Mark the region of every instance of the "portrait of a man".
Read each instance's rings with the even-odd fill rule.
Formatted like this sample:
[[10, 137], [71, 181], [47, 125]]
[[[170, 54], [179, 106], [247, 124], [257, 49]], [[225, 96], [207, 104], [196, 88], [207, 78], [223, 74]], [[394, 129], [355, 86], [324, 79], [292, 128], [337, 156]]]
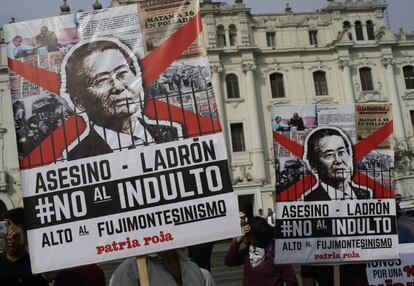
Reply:
[[48, 52], [52, 52], [57, 51], [59, 50], [59, 46], [58, 41], [56, 34], [52, 31], [49, 30], [47, 26], [42, 26], [41, 29], [40, 33], [36, 36], [36, 42], [39, 47], [47, 47]]
[[281, 116], [277, 116], [274, 118], [273, 127], [273, 131], [284, 131], [289, 130], [289, 125], [283, 122], [282, 120], [283, 120]]
[[142, 85], [141, 71], [135, 56], [127, 47], [119, 41], [114, 39], [106, 38], [102, 39], [79, 43], [69, 51], [62, 64], [62, 85], [61, 89], [75, 113], [79, 114], [86, 119], [87, 129], [69, 150], [67, 159], [71, 160], [129, 149], [135, 146], [153, 143], [162, 143], [175, 140], [182, 136], [181, 127], [176, 123], [158, 120], [150, 120], [143, 114], [144, 106], [144, 91]]
[[296, 128], [297, 131], [301, 131], [305, 130], [304, 122], [302, 118], [303, 117], [300, 117], [298, 113], [295, 112], [292, 117], [289, 121], [289, 124], [291, 128]]
[[309, 133], [305, 139], [304, 146], [305, 147], [303, 159], [313, 174], [317, 179], [317, 184], [312, 189], [305, 192], [303, 199], [306, 201], [320, 201], [331, 200], [354, 199], [368, 199], [372, 198], [372, 190], [366, 187], [355, 184], [352, 180], [354, 169], [352, 144], [347, 135], [340, 128], [324, 126], [316, 128]]

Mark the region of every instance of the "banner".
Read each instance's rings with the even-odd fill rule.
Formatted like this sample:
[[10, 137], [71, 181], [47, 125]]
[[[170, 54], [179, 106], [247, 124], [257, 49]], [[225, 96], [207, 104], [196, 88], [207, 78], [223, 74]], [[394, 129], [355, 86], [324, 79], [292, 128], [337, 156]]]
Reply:
[[337, 105], [275, 105], [272, 109], [272, 120], [276, 173], [276, 247], [278, 254], [275, 258], [276, 263], [321, 263], [330, 264], [398, 258], [398, 243], [396, 221], [396, 208], [394, 199], [393, 184], [394, 156], [392, 143], [392, 116], [390, 104], [347, 104]]
[[414, 255], [413, 251], [414, 247], [414, 243], [409, 243], [407, 244], [400, 244], [399, 248], [400, 252], [400, 257], [398, 260], [390, 261], [376, 261], [368, 263], [366, 268], [369, 285], [372, 286], [398, 285], [407, 286], [414, 285]]
[[160, 4], [156, 1], [142, 1], [137, 4], [6, 25], [4, 29], [8, 52], [9, 72], [22, 180], [22, 185], [32, 269], [36, 273], [162, 251], [236, 236], [240, 234], [237, 204], [230, 179], [224, 141], [220, 124], [202, 32], [201, 18], [198, 1], [167, 0]]

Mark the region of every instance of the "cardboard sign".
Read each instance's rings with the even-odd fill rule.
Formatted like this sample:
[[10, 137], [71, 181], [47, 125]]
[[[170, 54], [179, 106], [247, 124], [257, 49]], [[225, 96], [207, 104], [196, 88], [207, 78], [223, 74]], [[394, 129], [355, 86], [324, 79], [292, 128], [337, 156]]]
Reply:
[[367, 275], [369, 283], [372, 286], [394, 285], [403, 286], [407, 286], [414, 285], [414, 252], [413, 254], [414, 245], [412, 242], [407, 244], [400, 244], [399, 248], [400, 252], [400, 257], [398, 260], [390, 261], [377, 261], [371, 262], [367, 264]]
[[224, 141], [221, 129], [202, 32], [201, 18], [198, 1], [174, 1], [169, 5], [151, 1], [142, 1], [138, 4], [6, 25], [4, 29], [8, 50], [11, 89], [22, 179], [22, 185], [33, 273], [42, 272], [156, 252], [240, 235], [237, 204], [230, 179]]
[[396, 211], [393, 192], [393, 147], [391, 143], [392, 133], [392, 114], [391, 105], [387, 104], [364, 105], [360, 104], [351, 105], [328, 105], [274, 106], [272, 110], [274, 146], [276, 165], [276, 246], [278, 253], [275, 258], [276, 263], [318, 263], [331, 264], [396, 258], [398, 254], [398, 242], [395, 215]]

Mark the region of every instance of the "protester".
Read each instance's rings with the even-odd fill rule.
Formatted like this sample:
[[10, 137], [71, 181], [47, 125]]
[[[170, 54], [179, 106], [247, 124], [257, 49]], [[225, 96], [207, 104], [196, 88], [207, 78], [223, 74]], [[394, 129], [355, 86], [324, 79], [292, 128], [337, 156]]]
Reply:
[[264, 214], [263, 209], [259, 208], [261, 209], [258, 209], [258, 216], [263, 218], [266, 219], [267, 217], [268, 216]]
[[23, 208], [16, 208], [6, 212], [4, 218], [8, 225], [7, 234], [4, 242], [5, 244], [5, 252], [0, 257], [0, 286], [12, 286], [17, 285], [26, 286], [40, 286], [47, 285], [47, 281], [40, 275], [33, 275], [31, 271], [31, 266], [28, 252], [28, 248], [26, 232], [26, 227]]
[[245, 226], [248, 222], [248, 218], [246, 217], [245, 213], [241, 211], [240, 213], [239, 211], [240, 225], [241, 227]]
[[105, 278], [103, 270], [96, 264], [92, 264], [63, 270], [50, 272], [46, 273], [42, 273], [42, 276], [49, 281], [49, 286], [105, 286]]
[[271, 208], [268, 208], [268, 211], [266, 219], [268, 224], [273, 227], [275, 226], [276, 219], [276, 215]]
[[[202, 268], [204, 267], [203, 263], [207, 263], [210, 268], [210, 257], [208, 262], [207, 261], [207, 260], [200, 257], [203, 261], [202, 260], [200, 264], [200, 261], [194, 260], [194, 258], [190, 256], [191, 248], [194, 246], [188, 246], [190, 247], [185, 247], [180, 249], [179, 252], [183, 255], [190, 258], [190, 259], [200, 267], [200, 270], [203, 276], [204, 281], [206, 286], [215, 286], [215, 282], [213, 277], [210, 271], [211, 270], [206, 268]], [[212, 248], [214, 244], [212, 241], [211, 243], [201, 244], [201, 245], [205, 247], [209, 244], [213, 245], [211, 246]], [[198, 255], [202, 255], [201, 251], [200, 253], [196, 253], [198, 257]], [[211, 252], [210, 254], [209, 258], [211, 255]], [[199, 245], [195, 246], [198, 247]]]
[[[159, 286], [163, 285], [174, 286], [214, 286], [214, 283], [207, 284], [199, 267], [187, 257], [183, 255], [178, 251], [174, 250], [170, 250], [155, 254], [151, 254], [146, 256], [148, 268], [149, 284], [152, 286]], [[136, 262], [136, 258], [130, 258], [123, 261], [117, 268], [112, 277], [109, 286], [140, 286], [139, 275]]]
[[401, 209], [400, 204], [402, 197], [400, 194], [397, 194], [395, 198], [396, 205], [397, 223], [397, 229], [398, 233], [399, 243], [414, 243], [414, 220], [406, 215], [404, 211]]
[[195, 245], [189, 246], [189, 257], [201, 268], [211, 271], [211, 256], [214, 245], [214, 242], [208, 242], [210, 243], [206, 243]]
[[275, 253], [274, 249], [273, 230], [271, 226], [261, 217], [254, 217], [249, 220], [248, 224], [244, 226], [244, 231], [246, 235], [238, 237], [233, 241], [225, 257], [225, 266], [233, 266], [244, 265], [244, 269], [243, 286], [293, 286], [298, 285], [295, 273], [291, 265], [275, 265], [273, 262]]

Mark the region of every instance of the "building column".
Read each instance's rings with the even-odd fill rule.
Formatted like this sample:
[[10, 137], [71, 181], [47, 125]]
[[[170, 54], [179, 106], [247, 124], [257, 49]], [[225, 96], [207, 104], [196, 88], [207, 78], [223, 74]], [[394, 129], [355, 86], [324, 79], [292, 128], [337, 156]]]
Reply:
[[391, 58], [383, 58], [381, 62], [385, 68], [385, 81], [387, 93], [390, 100], [393, 106], [394, 130], [394, 137], [400, 140], [402, 139], [405, 140], [406, 136], [405, 128], [404, 124], [401, 104], [398, 93], [393, 66], [394, 66], [394, 60]]
[[227, 129], [225, 109], [225, 103], [222, 90], [221, 78], [221, 74], [223, 70], [221, 64], [212, 64], [210, 65], [212, 76], [212, 83], [217, 105], [218, 110], [223, 132], [225, 134], [227, 134]]
[[224, 30], [225, 30], [225, 35], [226, 43], [225, 47], [230, 47], [230, 41], [229, 30], [227, 26]]
[[3, 127], [3, 119], [4, 121], [3, 114], [3, 110], [5, 109], [4, 102], [4, 96], [8, 96], [4, 94], [5, 90], [1, 88], [0, 89], [0, 171], [3, 171], [5, 167], [4, 162], [4, 135], [7, 131], [7, 129]]
[[264, 152], [263, 143], [262, 139], [260, 121], [259, 117], [258, 102], [255, 87], [254, 72], [256, 69], [256, 65], [253, 63], [243, 63], [242, 66], [243, 71], [246, 73], [246, 84], [248, 111], [249, 125], [251, 141], [251, 146], [250, 155], [253, 166], [251, 174], [255, 179], [263, 181], [266, 179], [265, 159]]
[[342, 71], [344, 90], [344, 95], [345, 103], [354, 103], [355, 101], [354, 91], [352, 79], [351, 69], [350, 65], [349, 60], [340, 60], [339, 63], [339, 67], [340, 67]]
[[4, 170], [5, 166], [4, 165], [4, 142], [2, 130], [0, 130], [0, 172]]
[[361, 23], [362, 25], [363, 34], [364, 38], [364, 41], [368, 40], [368, 35], [366, 27], [366, 23]]
[[210, 67], [212, 75], [212, 83], [214, 92], [218, 107], [220, 119], [224, 115], [223, 111], [224, 103], [222, 94], [221, 83], [221, 74], [223, 70], [221, 64], [211, 64]]

